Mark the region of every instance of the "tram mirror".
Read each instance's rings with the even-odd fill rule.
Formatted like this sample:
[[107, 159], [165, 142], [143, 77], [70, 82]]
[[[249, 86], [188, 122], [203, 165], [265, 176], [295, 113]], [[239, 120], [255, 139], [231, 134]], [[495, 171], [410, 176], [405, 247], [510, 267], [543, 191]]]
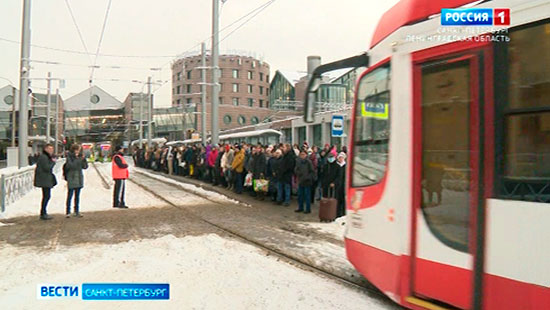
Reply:
[[314, 121], [314, 117], [316, 105], [315, 103], [316, 99], [316, 92], [321, 84], [321, 79], [318, 77], [312, 77], [312, 78], [308, 86], [308, 88], [306, 92], [305, 105], [305, 121], [310, 123]]
[[362, 55], [355, 56], [319, 66], [312, 72], [305, 94], [304, 103], [304, 121], [308, 123], [314, 122], [317, 105], [317, 91], [320, 87], [323, 81], [323, 74], [329, 72], [341, 69], [356, 69], [362, 67], [368, 67], [369, 59], [366, 54], [360, 54]]

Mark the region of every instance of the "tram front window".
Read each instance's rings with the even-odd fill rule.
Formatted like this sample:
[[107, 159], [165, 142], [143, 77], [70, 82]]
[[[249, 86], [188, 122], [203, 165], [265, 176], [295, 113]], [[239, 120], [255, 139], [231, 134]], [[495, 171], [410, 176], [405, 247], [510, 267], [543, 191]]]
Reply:
[[388, 149], [390, 128], [389, 117], [390, 93], [390, 68], [388, 64], [372, 71], [363, 77], [359, 85], [356, 110], [355, 114], [353, 150], [353, 159], [352, 186], [357, 187], [374, 185], [380, 182], [385, 174], [388, 155]]

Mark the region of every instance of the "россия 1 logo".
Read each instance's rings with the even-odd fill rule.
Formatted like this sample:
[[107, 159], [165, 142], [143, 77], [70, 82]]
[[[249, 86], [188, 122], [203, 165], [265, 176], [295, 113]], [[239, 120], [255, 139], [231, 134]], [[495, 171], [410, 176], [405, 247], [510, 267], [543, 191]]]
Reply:
[[446, 26], [488, 26], [492, 25], [499, 26], [506, 26], [510, 25], [510, 9], [506, 8], [497, 8], [493, 9], [489, 8], [469, 8], [465, 9], [441, 9], [441, 25]]

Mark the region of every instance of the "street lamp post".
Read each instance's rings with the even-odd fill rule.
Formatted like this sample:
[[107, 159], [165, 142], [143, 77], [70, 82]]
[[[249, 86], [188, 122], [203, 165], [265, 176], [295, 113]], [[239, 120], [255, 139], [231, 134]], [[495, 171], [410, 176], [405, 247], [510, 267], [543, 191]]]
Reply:
[[219, 70], [218, 66], [219, 50], [219, 0], [213, 0], [212, 32], [212, 96], [211, 100], [212, 104], [211, 109], [211, 144], [218, 144], [219, 134], [218, 114], [219, 94], [219, 78], [218, 74]]
[[19, 105], [20, 103], [19, 112], [19, 157], [18, 164], [19, 168], [23, 167], [28, 165], [27, 151], [28, 143], [28, 102], [29, 80], [29, 75], [30, 68], [29, 64], [30, 50], [30, 34], [31, 0], [24, 0], [23, 3], [22, 31], [20, 69], [20, 79], [19, 98], [20, 96]]
[[202, 145], [206, 145], [207, 142], [206, 131], [207, 126], [206, 125], [207, 118], [206, 117], [206, 49], [204, 41], [201, 45], [201, 67], [202, 65], [201, 72], [202, 76], [201, 93], [201, 107], [202, 111], [201, 120], [201, 131]]
[[148, 139], [147, 144], [150, 149], [152, 145], [152, 111], [153, 111], [152, 107], [153, 101], [152, 103], [151, 86], [151, 77], [148, 77], [147, 83], [148, 87], [147, 104], [148, 102]]

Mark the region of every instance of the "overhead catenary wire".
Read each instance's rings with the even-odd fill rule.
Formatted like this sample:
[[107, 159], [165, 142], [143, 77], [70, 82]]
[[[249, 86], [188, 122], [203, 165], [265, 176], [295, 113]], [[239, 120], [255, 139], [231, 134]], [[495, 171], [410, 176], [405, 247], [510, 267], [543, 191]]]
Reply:
[[91, 69], [90, 78], [90, 85], [93, 81], [93, 77], [98, 56], [102, 43], [105, 32], [107, 22], [111, 6], [112, 0], [109, 0], [105, 15], [101, 32], [94, 59]]
[[91, 64], [92, 62], [91, 56], [90, 54], [86, 44], [83, 38], [83, 36], [77, 22], [75, 17], [68, 0], [65, 0], [65, 3], [68, 10], [72, 19], [74, 25], [77, 31], [79, 38], [84, 49], [90, 61]]
[[[65, 63], [53, 61], [33, 60], [36, 63], [40, 63], [50, 65], [61, 65], [92, 68], [92, 71], [99, 68], [120, 69], [129, 69], [159, 71], [159, 75], [166, 65], [171, 63], [171, 61], [157, 68], [144, 68], [117, 66], [98, 66], [96, 62], [99, 56], [104, 57], [140, 58], [175, 58], [180, 57], [186, 53], [193, 50], [203, 42], [208, 42], [211, 38], [211, 36], [202, 41], [185, 51], [176, 55], [161, 55], [157, 56], [149, 55], [126, 55], [104, 54], [99, 53], [106, 26], [112, 0], [109, 0], [105, 16], [99, 44], [95, 54], [90, 53], [87, 47], [75, 17], [68, 1], [69, 0], [65, 0], [68, 9], [75, 27], [78, 33], [80, 40], [85, 52], [66, 49], [62, 49], [32, 44], [31, 46], [61, 52], [87, 55], [90, 60], [91, 66]], [[225, 40], [241, 28], [247, 24], [255, 17], [277, 0], [269, 0], [248, 12], [221, 29], [218, 33], [221, 33], [236, 25], [238, 26], [225, 35], [220, 41], [220, 43]], [[95, 79], [97, 80], [117, 82], [133, 82], [133, 80], [111, 79]], [[0, 41], [4, 41], [16, 44], [18, 45], [19, 41], [0, 38]], [[159, 85], [154, 91], [155, 92], [167, 84], [169, 80]], [[93, 78], [93, 72], [89, 77], [90, 84]], [[86, 80], [84, 79], [64, 79], [67, 80]], [[95, 59], [92, 61], [91, 55], [95, 55]], [[243, 20], [245, 21], [238, 25], [237, 24]]]
[[[133, 55], [111, 54], [105, 54], [99, 53], [98, 55], [102, 57], [123, 58], [173, 58], [178, 55]], [[41, 45], [31, 44], [31, 46], [36, 48], [55, 51], [59, 52], [75, 54], [82, 55], [95, 55], [95, 53], [89, 53], [81, 51], [66, 49], [57, 48], [45, 46]], [[3, 41], [19, 45], [20, 41], [0, 37], [0, 41]]]
[[90, 66], [92, 65], [75, 64], [53, 61], [43, 60], [31, 59], [29, 60], [31, 63], [35, 63], [47, 65], [56, 65], [60, 66], [79, 67], [87, 68], [104, 69], [120, 69], [139, 70], [143, 70], [156, 71], [163, 70], [162, 68], [154, 67], [132, 67], [128, 66], [110, 65], [98, 65]]
[[264, 4], [264, 5], [260, 10], [255, 13], [246, 20], [245, 21], [230, 32], [221, 39], [219, 40], [218, 45], [219, 47], [219, 44], [245, 25], [258, 15], [264, 10], [276, 1], [277, 0], [271, 0]]
[[[218, 31], [219, 34], [228, 29], [239, 22], [253, 14], [255, 16], [258, 14], [254, 14], [258, 11], [262, 11], [277, 0], [270, 0], [257, 7], [245, 14], [229, 24]], [[173, 58], [179, 58], [198, 47], [204, 42], [204, 43], [208, 44], [209, 40], [211, 40], [211, 36], [208, 37], [196, 44], [190, 48], [178, 54]], [[163, 64], [160, 68], [164, 68], [164, 67], [173, 61], [169, 61]], [[233, 30], [230, 34], [226, 35], [222, 40], [226, 38], [237, 30]], [[241, 27], [245, 25], [240, 25], [237, 29]], [[251, 18], [246, 21], [247, 23]], [[223, 8], [223, 2], [222, 5]]]

